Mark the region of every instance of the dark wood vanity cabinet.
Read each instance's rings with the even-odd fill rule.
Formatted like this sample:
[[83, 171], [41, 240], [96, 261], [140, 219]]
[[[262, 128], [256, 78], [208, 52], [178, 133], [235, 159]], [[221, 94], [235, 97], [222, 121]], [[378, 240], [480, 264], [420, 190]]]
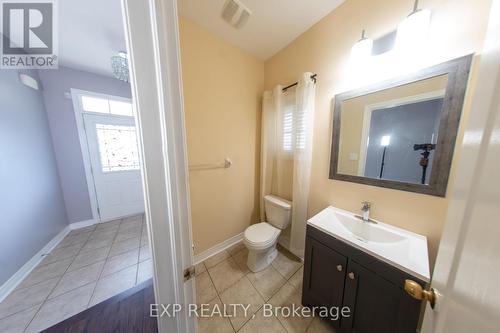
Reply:
[[426, 283], [359, 250], [309, 225], [307, 229], [302, 304], [311, 307], [349, 307], [351, 316], [334, 320], [330, 319], [331, 324], [342, 332], [377, 333], [403, 333], [416, 332], [423, 303], [410, 297], [403, 289], [405, 279], [411, 279], [423, 285]]

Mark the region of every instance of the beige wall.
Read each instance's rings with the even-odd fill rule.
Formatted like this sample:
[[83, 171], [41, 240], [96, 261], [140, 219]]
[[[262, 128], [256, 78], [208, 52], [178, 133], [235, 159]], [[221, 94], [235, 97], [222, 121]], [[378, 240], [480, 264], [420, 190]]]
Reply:
[[244, 231], [247, 226], [258, 219], [258, 206], [260, 155], [260, 97], [263, 89], [264, 71], [264, 63], [229, 44], [188, 19], [180, 18], [180, 31], [181, 53], [187, 135], [188, 157], [189, 164], [222, 162], [225, 157], [230, 157], [234, 164], [230, 169], [222, 170], [193, 171], [189, 173], [193, 235], [195, 246], [195, 253], [199, 253], [223, 241]]
[[[270, 89], [277, 84], [285, 84], [295, 81], [301, 73], [308, 71], [319, 74], [316, 89], [316, 107], [311, 192], [309, 202], [309, 215], [313, 215], [328, 205], [332, 205], [352, 211], [358, 211], [362, 200], [368, 200], [374, 203], [372, 213], [374, 218], [426, 235], [429, 239], [431, 262], [433, 264], [440, 237], [448, 203], [447, 199], [425, 195], [367, 186], [359, 184], [329, 180], [328, 175], [329, 165], [332, 117], [331, 102], [334, 95], [343, 91], [343, 84], [346, 80], [346, 69], [352, 44], [358, 39], [362, 29], [366, 29], [371, 37], [381, 36], [395, 29], [397, 25], [410, 11], [414, 0], [347, 0], [346, 2], [265, 63], [265, 88]], [[421, 0], [419, 6], [433, 10], [431, 29], [431, 53], [433, 62], [437, 63], [480, 50], [484, 37], [490, 4], [490, 0]], [[469, 98], [466, 103], [463, 120], [466, 121], [469, 104]], [[474, 85], [472, 81], [469, 91], [469, 96]]]

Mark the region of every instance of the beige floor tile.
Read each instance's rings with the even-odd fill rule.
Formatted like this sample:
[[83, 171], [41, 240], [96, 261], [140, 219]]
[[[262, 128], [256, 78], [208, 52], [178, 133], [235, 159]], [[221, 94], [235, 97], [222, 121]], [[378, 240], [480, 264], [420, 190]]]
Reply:
[[44, 303], [35, 317], [28, 327], [25, 333], [38, 332], [56, 324], [84, 310], [85, 310], [94, 289], [95, 282], [93, 282], [52, 299]]
[[44, 266], [64, 259], [73, 258], [75, 257], [83, 246], [83, 242], [78, 244], [69, 246], [61, 248], [57, 248], [55, 249], [48, 255], [42, 260], [38, 267]]
[[135, 238], [128, 239], [120, 242], [117, 242], [113, 244], [109, 254], [109, 257], [115, 256], [119, 254], [127, 252], [134, 249], [139, 248], [140, 243], [140, 239], [139, 237], [135, 237]]
[[139, 220], [135, 220], [135, 221], [122, 222], [122, 223], [120, 226], [119, 232], [124, 232], [132, 230], [136, 230], [138, 229], [142, 232], [143, 223]]
[[236, 312], [234, 314], [229, 308], [229, 314], [231, 314], [230, 320], [235, 330], [237, 331], [251, 318], [254, 313], [256, 313], [265, 302], [247, 278], [243, 277], [237, 283], [230, 287], [219, 296], [224, 304], [235, 304], [250, 305], [250, 306], [246, 313], [242, 308], [236, 308]]
[[302, 293], [303, 277], [303, 266], [289, 279], [289, 283], [293, 285], [300, 293]]
[[206, 268], [206, 267], [203, 262], [199, 263], [195, 265], [195, 270], [196, 276], [197, 276], [202, 273], [207, 271]]
[[196, 290], [196, 304], [206, 304], [217, 296], [217, 293], [208, 273], [206, 271], [196, 276], [195, 280]]
[[277, 318], [273, 316], [268, 317], [264, 317], [262, 308], [256, 313], [255, 317], [251, 318], [242, 328], [239, 332], [244, 333], [287, 333]]
[[287, 281], [270, 265], [265, 269], [259, 272], [250, 272], [247, 276], [250, 281], [253, 285], [258, 291], [265, 301], [269, 300]]
[[86, 227], [77, 229], [70, 231], [71, 232], [67, 235], [70, 236], [77, 235], [93, 231], [96, 227], [95, 225], [93, 225]]
[[105, 260], [107, 258], [111, 245], [106, 247], [100, 248], [81, 253], [76, 257], [68, 269], [68, 272], [101, 261]]
[[104, 264], [104, 260], [99, 262], [95, 263], [64, 274], [60, 281], [49, 297], [51, 299], [57, 296], [90, 283], [98, 280]]
[[140, 262], [151, 259], [151, 252], [149, 246], [150, 245], [145, 245], [140, 248], [139, 261]]
[[141, 236], [142, 231], [142, 227], [140, 226], [138, 227], [134, 227], [122, 230], [120, 229], [117, 234], [114, 242], [118, 242], [132, 238], [139, 237]]
[[57, 245], [56, 249], [68, 246], [85, 243], [88, 239], [89, 237], [92, 233], [92, 231], [87, 232], [75, 235], [68, 235]]
[[101, 236], [94, 238], [89, 239], [82, 249], [81, 249], [80, 253], [86, 252], [100, 248], [110, 246], [112, 245], [114, 237], [114, 235], [101, 235]]
[[136, 281], [137, 273], [137, 265], [135, 265], [113, 274], [103, 278], [98, 281], [93, 295], [91, 301], [90, 299], [89, 307], [99, 303], [134, 286]]
[[100, 239], [105, 239], [114, 238], [117, 233], [118, 233], [119, 228], [118, 224], [117, 226], [113, 226], [105, 228], [95, 229], [89, 238], [89, 240]]
[[121, 219], [117, 219], [117, 220], [110, 221], [96, 224], [96, 230], [111, 228], [119, 227], [119, 226], [121, 223]]
[[226, 250], [231, 256], [233, 256], [237, 254], [239, 252], [245, 249], [247, 249], [246, 248], [243, 242], [239, 242], [239, 243], [233, 245]]
[[291, 255], [285, 254], [280, 250], [277, 257], [272, 263], [273, 267], [283, 276], [288, 280], [302, 265], [301, 261], [297, 259], [292, 257]]
[[[288, 283], [287, 283], [267, 302], [275, 307], [288, 307], [292, 308], [293, 304], [297, 307], [301, 307], [301, 295], [298, 290]], [[313, 317], [299, 317], [293, 316], [285, 317], [278, 314], [278, 318], [287, 331], [291, 333], [302, 333], [306, 331], [312, 321]]]
[[136, 215], [123, 218], [122, 220], [122, 224], [124, 224], [136, 222], [138, 221], [141, 222], [143, 221], [143, 216], [141, 213], [140, 215]]
[[220, 263], [214, 267], [208, 269], [208, 271], [217, 291], [220, 293], [235, 283], [242, 278], [244, 274], [240, 268], [232, 258], [228, 258]]
[[27, 326], [33, 318], [40, 307], [41, 303], [37, 305], [22, 311], [0, 320], [0, 332], [5, 333], [18, 333], [23, 332]]
[[140, 245], [143, 246], [148, 245], [149, 243], [149, 239], [148, 235], [147, 230], [143, 227], [142, 235], [141, 236]]
[[63, 259], [65, 260], [58, 261], [54, 263], [39, 267], [35, 268], [20, 284], [17, 289], [25, 288], [50, 279], [61, 276], [63, 275], [71, 263], [73, 259]]
[[[210, 317], [198, 317], [198, 333], [234, 333], [233, 328], [228, 318], [221, 316], [217, 316]], [[222, 303], [218, 297], [210, 302], [211, 307], [208, 310], [208, 312], [212, 312], [214, 310], [213, 307], [218, 306], [218, 310], [222, 310]]]
[[152, 261], [150, 260], [145, 260], [147, 261], [140, 262], [138, 266], [137, 279], [136, 285], [137, 284], [139, 284], [153, 277], [153, 270]]
[[213, 267], [215, 266], [224, 260], [230, 257], [230, 253], [224, 250], [225, 251], [220, 252], [217, 254], [213, 256], [212, 256], [204, 261], [205, 264], [208, 269]]
[[240, 268], [244, 274], [251, 272], [247, 265], [248, 253], [248, 249], [247, 251], [246, 249], [239, 252], [235, 255], [234, 254], [233, 258]]
[[119, 271], [130, 266], [137, 264], [139, 255], [139, 248], [108, 258], [106, 262], [102, 271], [101, 278], [103, 277]]
[[328, 323], [328, 319], [324, 319], [319, 317], [315, 317], [307, 330], [307, 333], [336, 333], [336, 330]]
[[59, 280], [59, 278], [57, 277], [24, 289], [16, 290], [4, 299], [0, 304], [0, 319], [4, 318], [20, 311], [25, 310], [43, 302], [54, 288]]

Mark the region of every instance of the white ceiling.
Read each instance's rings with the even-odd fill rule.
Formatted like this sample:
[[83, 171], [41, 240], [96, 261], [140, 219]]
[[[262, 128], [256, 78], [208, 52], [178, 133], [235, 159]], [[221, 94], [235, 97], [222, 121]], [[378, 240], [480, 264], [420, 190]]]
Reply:
[[59, 64], [65, 66], [108, 76], [112, 76], [110, 60], [111, 56], [116, 55], [119, 50], [126, 50], [125, 37], [120, 0], [64, 0], [58, 1], [59, 21]]
[[[180, 13], [204, 26], [227, 41], [262, 59], [267, 59], [276, 53], [346, 0], [241, 0], [252, 12], [249, 21], [242, 29], [237, 30], [221, 19], [221, 10], [225, 0], [178, 0]], [[126, 49], [125, 37], [120, 0], [66, 0], [58, 1], [59, 21], [59, 64], [65, 66], [112, 77], [110, 60], [111, 56], [116, 55], [118, 51]]]
[[346, 0], [240, 0], [252, 13], [246, 25], [240, 30], [233, 28], [221, 18], [221, 11], [225, 0], [178, 0], [179, 13], [207, 28], [227, 41], [264, 60], [269, 58], [275, 54], [329, 13]]

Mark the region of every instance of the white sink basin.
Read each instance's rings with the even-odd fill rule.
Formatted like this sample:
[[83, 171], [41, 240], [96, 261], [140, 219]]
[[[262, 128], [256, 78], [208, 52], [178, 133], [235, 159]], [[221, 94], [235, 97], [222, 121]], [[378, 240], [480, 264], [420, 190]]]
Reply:
[[426, 237], [412, 232], [379, 222], [378, 223], [364, 222], [352, 213], [330, 206], [308, 220], [308, 224], [345, 242], [383, 261], [427, 282], [430, 282], [427, 242]]

